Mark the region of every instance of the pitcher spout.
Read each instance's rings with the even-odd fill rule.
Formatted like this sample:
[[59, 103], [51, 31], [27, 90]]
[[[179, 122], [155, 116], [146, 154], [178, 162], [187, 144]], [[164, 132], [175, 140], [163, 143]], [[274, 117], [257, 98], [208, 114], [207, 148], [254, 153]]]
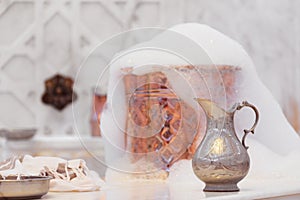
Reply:
[[227, 116], [228, 116], [228, 112], [227, 112], [222, 108], [215, 103], [207, 99], [195, 98], [194, 98], [202, 108], [206, 114], [207, 117], [211, 119], [216, 119], [223, 118]]

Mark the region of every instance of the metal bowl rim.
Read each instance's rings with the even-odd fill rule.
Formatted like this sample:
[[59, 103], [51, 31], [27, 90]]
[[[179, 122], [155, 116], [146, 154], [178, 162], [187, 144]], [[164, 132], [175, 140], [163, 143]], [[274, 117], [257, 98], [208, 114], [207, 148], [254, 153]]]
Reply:
[[[40, 181], [50, 180], [53, 178], [49, 176], [22, 176], [20, 177], [24, 177], [27, 179], [15, 180], [8, 180], [6, 179], [0, 180], [0, 183], [9, 182], [25, 182]], [[8, 176], [11, 177], [18, 177], [16, 176]]]
[[0, 131], [7, 132], [11, 133], [11, 132], [15, 133], [16, 132], [32, 132], [37, 131], [37, 128], [36, 127], [26, 128], [18, 127], [20, 128], [1, 128]]

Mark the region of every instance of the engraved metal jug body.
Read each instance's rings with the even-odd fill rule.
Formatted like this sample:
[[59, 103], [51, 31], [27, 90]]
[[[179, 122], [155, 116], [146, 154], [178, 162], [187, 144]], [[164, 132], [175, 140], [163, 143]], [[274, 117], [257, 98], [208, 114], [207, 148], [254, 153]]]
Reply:
[[[254, 128], [256, 127], [259, 117], [258, 111], [255, 106], [252, 105], [245, 101], [241, 104], [235, 104], [231, 110], [227, 111], [224, 110], [209, 100], [197, 98], [197, 101], [206, 113], [207, 121], [206, 135], [205, 135], [194, 156], [192, 162], [194, 172], [199, 179], [205, 182], [206, 185], [204, 191], [224, 192], [225, 191], [240, 191], [236, 184], [247, 175], [250, 165], [250, 160], [247, 151], [247, 147], [245, 144], [245, 138], [248, 133], [254, 133]], [[252, 128], [248, 130], [244, 130], [244, 135], [241, 143], [237, 136], [234, 127], [234, 113], [244, 107], [249, 107], [253, 109], [256, 115], [255, 123]]]

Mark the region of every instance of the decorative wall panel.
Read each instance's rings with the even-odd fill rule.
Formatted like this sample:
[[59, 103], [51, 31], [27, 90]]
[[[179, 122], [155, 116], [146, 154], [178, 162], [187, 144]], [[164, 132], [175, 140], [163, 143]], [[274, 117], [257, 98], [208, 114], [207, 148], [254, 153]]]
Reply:
[[[83, 60], [98, 43], [119, 32], [132, 28], [145, 26], [168, 27], [174, 24], [186, 21], [194, 21], [211, 25], [240, 42], [253, 58], [260, 76], [280, 102], [290, 120], [299, 125], [300, 85], [300, 44], [299, 40], [300, 30], [300, 16], [296, 9], [300, 7], [300, 2], [293, 0], [255, 0], [251, 1], [235, 0], [229, 0], [225, 2], [214, 0], [110, 0], [0, 0], [0, 126], [18, 127], [27, 126], [38, 126], [40, 135], [65, 135], [74, 134], [73, 128], [72, 107], [68, 106], [60, 112], [42, 103], [41, 98], [44, 88], [44, 81], [57, 73], [75, 78], [76, 73]], [[79, 80], [77, 91], [78, 97], [76, 104], [80, 108], [81, 116], [79, 128], [81, 133], [90, 134], [89, 123], [92, 83], [89, 79], [94, 79], [95, 69], [100, 71], [104, 67], [103, 62], [98, 56], [89, 60], [91, 68], [84, 72], [85, 80]]]
[[[0, 127], [21, 128], [25, 126], [38, 126], [40, 135], [65, 135], [74, 134], [73, 128], [72, 107], [68, 106], [60, 112], [42, 103], [41, 98], [44, 91], [44, 81], [57, 73], [75, 78], [78, 69], [82, 61], [95, 46], [112, 35], [131, 28], [141, 26], [163, 26], [182, 21], [182, 16], [177, 15], [171, 23], [167, 22], [163, 9], [168, 7], [177, 1], [142, 0], [138, 1], [134, 0], [130, 1], [122, 0], [113, 1], [99, 0], [11, 0], [0, 0], [0, 119]], [[90, 60], [92, 69], [87, 71], [86, 80], [79, 80], [77, 91], [78, 99], [75, 103], [79, 105], [82, 119], [78, 127], [81, 134], [90, 134], [89, 119], [91, 105], [92, 87], [90, 79], [97, 79], [93, 76], [98, 68], [104, 67], [101, 63], [101, 59], [95, 57]], [[177, 13], [182, 7], [174, 9], [170, 12]]]

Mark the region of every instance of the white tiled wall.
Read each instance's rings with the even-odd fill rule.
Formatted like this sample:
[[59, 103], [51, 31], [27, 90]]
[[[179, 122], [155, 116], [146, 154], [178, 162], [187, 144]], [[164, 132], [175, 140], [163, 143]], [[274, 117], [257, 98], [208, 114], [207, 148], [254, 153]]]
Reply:
[[[44, 80], [57, 73], [69, 76], [74, 78], [81, 63], [85, 57], [97, 44], [113, 34], [132, 28], [146, 26], [157, 26], [168, 27], [177, 23], [188, 21], [206, 23], [218, 29], [241, 43], [253, 58], [260, 76], [274, 94], [288, 114], [294, 110], [289, 111], [290, 100], [294, 99], [300, 106], [299, 92], [300, 88], [300, 17], [296, 9], [300, 7], [300, 2], [296, 0], [253, 0], [249, 1], [237, 0], [220, 1], [216, 0], [188, 0], [184, 1], [176, 0], [115, 0], [111, 1], [101, 0], [0, 0], [0, 126], [15, 127], [38, 126], [40, 135], [64, 135], [73, 134], [73, 125], [72, 107], [69, 106], [61, 112], [41, 103], [41, 96], [44, 90]], [[80, 107], [80, 133], [89, 134], [89, 116], [91, 100], [92, 81], [90, 80], [93, 74], [86, 74], [86, 81], [79, 81], [77, 91], [78, 99], [75, 104]], [[93, 68], [102, 68], [98, 57], [89, 59]]]

